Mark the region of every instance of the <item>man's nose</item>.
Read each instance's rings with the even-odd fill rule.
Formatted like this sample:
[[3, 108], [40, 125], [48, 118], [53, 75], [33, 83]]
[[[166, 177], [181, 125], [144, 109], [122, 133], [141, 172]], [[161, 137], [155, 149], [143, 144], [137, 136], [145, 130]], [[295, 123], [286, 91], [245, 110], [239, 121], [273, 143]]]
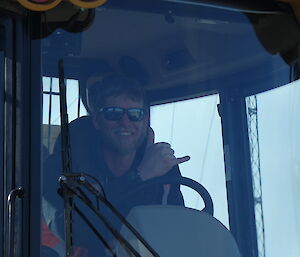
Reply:
[[123, 125], [128, 125], [132, 123], [127, 114], [126, 112], [122, 117], [119, 122]]

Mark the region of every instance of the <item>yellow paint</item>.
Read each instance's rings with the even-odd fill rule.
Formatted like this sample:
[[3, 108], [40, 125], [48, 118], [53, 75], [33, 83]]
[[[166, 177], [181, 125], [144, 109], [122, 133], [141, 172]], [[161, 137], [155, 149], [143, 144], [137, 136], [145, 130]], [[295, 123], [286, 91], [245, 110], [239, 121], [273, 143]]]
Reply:
[[87, 1], [89, 2], [82, 0], [49, 0], [48, 3], [34, 3], [29, 0], [17, 0], [22, 6], [30, 10], [35, 11], [46, 11], [51, 9], [57, 6], [60, 2], [65, 1], [71, 2], [73, 4], [78, 7], [87, 9], [94, 8], [95, 8], [105, 3], [108, 0], [101, 0]]
[[94, 8], [95, 8], [105, 3], [108, 0], [96, 0], [87, 2], [82, 0], [69, 0], [70, 2], [79, 7], [87, 9]]
[[46, 11], [51, 9], [58, 5], [62, 0], [56, 0], [48, 1], [50, 2], [46, 4], [44, 3], [42, 4], [34, 3], [28, 0], [17, 0], [22, 6], [30, 10], [35, 11]]

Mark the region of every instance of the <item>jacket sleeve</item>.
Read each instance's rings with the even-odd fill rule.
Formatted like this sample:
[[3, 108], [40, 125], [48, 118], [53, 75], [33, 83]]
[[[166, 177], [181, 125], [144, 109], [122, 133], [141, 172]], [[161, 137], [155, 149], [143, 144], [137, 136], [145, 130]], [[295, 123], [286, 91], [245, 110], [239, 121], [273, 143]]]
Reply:
[[[184, 201], [183, 196], [180, 190], [180, 184], [178, 183], [170, 183], [169, 190], [170, 190], [168, 196], [167, 200], [167, 204], [174, 205], [179, 205], [184, 206]], [[173, 167], [172, 170], [165, 175], [167, 177], [172, 178], [172, 180], [178, 178], [178, 180], [182, 177], [178, 165], [177, 165]]]
[[[130, 190], [131, 192], [133, 188], [143, 188], [144, 186], [145, 192], [142, 191], [145, 198], [147, 198], [145, 194], [146, 192], [154, 199], [159, 198], [160, 203], [164, 193], [162, 188], [162, 183], [161, 185], [160, 179], [167, 181], [170, 179], [170, 183], [168, 186], [164, 185], [163, 187], [168, 188], [169, 191], [167, 197], [167, 204], [174, 205], [179, 205], [184, 206], [184, 201], [183, 196], [180, 190], [180, 184], [175, 182], [171, 182], [178, 179], [178, 183], [181, 177], [181, 174], [178, 165], [176, 165], [166, 174], [160, 178], [151, 179], [145, 182], [141, 180], [136, 170], [130, 170], [123, 179], [123, 184], [125, 191]], [[152, 201], [148, 198], [148, 202], [154, 204], [159, 202], [156, 200]], [[149, 187], [147, 186], [148, 182], [151, 186]], [[137, 189], [137, 193], [139, 190]]]

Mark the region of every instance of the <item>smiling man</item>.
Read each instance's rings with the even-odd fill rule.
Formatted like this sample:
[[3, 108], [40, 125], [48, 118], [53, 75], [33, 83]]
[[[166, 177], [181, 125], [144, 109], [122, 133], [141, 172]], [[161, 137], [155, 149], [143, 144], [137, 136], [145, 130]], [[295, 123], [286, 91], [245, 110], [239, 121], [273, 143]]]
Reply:
[[[177, 158], [174, 155], [174, 151], [169, 144], [164, 142], [153, 144], [149, 144], [147, 139], [149, 130], [150, 110], [148, 103], [143, 90], [136, 81], [119, 75], [114, 74], [103, 78], [89, 87], [87, 92], [89, 107], [94, 126], [98, 133], [100, 141], [100, 149], [99, 153], [103, 159], [106, 166], [105, 173], [108, 173], [112, 180], [125, 179], [128, 175], [134, 183], [145, 181], [153, 178], [162, 176], [170, 172], [175, 176], [180, 176], [177, 165], [189, 160], [188, 156]], [[170, 202], [174, 204], [183, 204], [182, 196], [179, 189], [174, 187], [175, 193], [172, 189]], [[122, 184], [125, 188], [130, 185]]]
[[[184, 205], [183, 198], [178, 184], [167, 186], [160, 183], [150, 183], [146, 186], [147, 182], [154, 182], [158, 177], [175, 179], [181, 177], [178, 164], [189, 160], [188, 156], [177, 159], [174, 155], [174, 151], [169, 144], [164, 142], [154, 143], [153, 138], [154, 134], [149, 125], [150, 115], [150, 107], [143, 90], [136, 81], [116, 74], [113, 74], [99, 79], [88, 87], [87, 94], [89, 111], [90, 115], [79, 118], [69, 124], [71, 149], [72, 171], [88, 174], [100, 181], [108, 199], [125, 217], [133, 207], [140, 205], [165, 204]], [[60, 238], [63, 238], [64, 230], [63, 200], [56, 194], [57, 182], [61, 168], [61, 161], [60, 136], [56, 143], [54, 151], [45, 164], [43, 214], [45, 225]], [[74, 244], [86, 250], [86, 254], [80, 256], [91, 257], [104, 256], [103, 248], [89, 228], [74, 214], [73, 219], [75, 225], [73, 229], [74, 239]], [[115, 228], [119, 229], [121, 225], [119, 221], [113, 217], [109, 211], [102, 207], [101, 212], [110, 219]], [[100, 232], [105, 239], [113, 244], [114, 240], [105, 227], [101, 227]], [[90, 222], [97, 224], [97, 219], [91, 217]], [[85, 205], [77, 205], [82, 210], [87, 210]], [[57, 251], [60, 256], [64, 256], [64, 251]], [[45, 246], [49, 245], [49, 240], [44, 240]]]

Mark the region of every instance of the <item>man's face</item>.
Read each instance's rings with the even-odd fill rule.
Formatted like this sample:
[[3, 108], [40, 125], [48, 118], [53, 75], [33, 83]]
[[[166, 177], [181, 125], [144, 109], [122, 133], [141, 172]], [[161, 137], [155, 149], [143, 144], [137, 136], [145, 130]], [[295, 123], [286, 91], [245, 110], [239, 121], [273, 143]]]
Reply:
[[[135, 152], [137, 148], [141, 145], [146, 136], [149, 122], [149, 115], [147, 112], [144, 119], [140, 121], [131, 121], [125, 113], [120, 120], [113, 121], [107, 120], [104, 116], [102, 112], [93, 117], [95, 127], [99, 132], [102, 141], [105, 147], [114, 152], [118, 154], [126, 154], [130, 153]], [[108, 97], [102, 107], [110, 107], [133, 108], [144, 108], [142, 101], [137, 101], [125, 95], [116, 96]]]

